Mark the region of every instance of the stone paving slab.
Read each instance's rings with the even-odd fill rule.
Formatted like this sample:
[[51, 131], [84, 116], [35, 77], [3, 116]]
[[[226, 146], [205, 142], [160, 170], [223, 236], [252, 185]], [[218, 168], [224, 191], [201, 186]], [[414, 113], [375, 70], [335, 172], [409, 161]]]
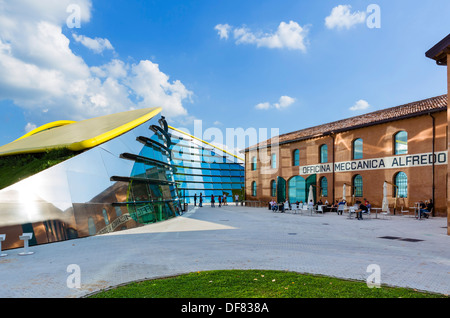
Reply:
[[[196, 271], [224, 269], [273, 269], [318, 274], [365, 281], [370, 274], [367, 270], [372, 263], [379, 266], [382, 284], [412, 288], [445, 294], [450, 294], [450, 237], [446, 235], [446, 218], [432, 218], [420, 221], [408, 216], [394, 216], [388, 219], [348, 219], [346, 215], [338, 216], [335, 212], [310, 216], [290, 213], [274, 213], [264, 208], [251, 208], [231, 205], [220, 208], [198, 207], [178, 218], [129, 230], [80, 239], [30, 247], [34, 254], [27, 256], [18, 256], [22, 249], [3, 251], [9, 255], [0, 259], [0, 297], [45, 298], [64, 298], [81, 297], [102, 289], [137, 280], [169, 276]], [[79, 269], [80, 288], [76, 288], [74, 277]]]

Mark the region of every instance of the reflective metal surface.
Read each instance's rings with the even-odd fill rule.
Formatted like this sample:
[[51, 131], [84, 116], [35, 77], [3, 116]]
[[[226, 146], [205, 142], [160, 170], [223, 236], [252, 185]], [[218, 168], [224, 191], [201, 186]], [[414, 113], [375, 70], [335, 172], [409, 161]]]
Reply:
[[[172, 169], [170, 165], [170, 154], [160, 147], [139, 142], [137, 138], [141, 136], [152, 139], [165, 145], [164, 134], [154, 132], [148, 128], [152, 125], [160, 125], [157, 117], [120, 136], [6, 188], [0, 190], [0, 234], [6, 234], [6, 239], [2, 246], [5, 249], [20, 247], [23, 242], [18, 239], [23, 232], [33, 232], [33, 236], [30, 245], [47, 243], [105, 233], [130, 228], [171, 218], [177, 216], [181, 208]], [[154, 162], [137, 161], [120, 156], [124, 153], [145, 157], [158, 161]]]

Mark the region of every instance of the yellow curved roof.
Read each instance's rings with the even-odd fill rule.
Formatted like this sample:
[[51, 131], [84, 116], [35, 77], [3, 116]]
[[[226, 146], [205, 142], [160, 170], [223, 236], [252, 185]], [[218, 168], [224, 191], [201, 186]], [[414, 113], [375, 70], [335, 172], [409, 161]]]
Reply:
[[47, 150], [65, 147], [74, 151], [79, 151], [91, 148], [117, 137], [144, 123], [160, 113], [162, 109], [159, 107], [134, 110], [108, 115], [77, 122], [61, 121], [50, 123], [42, 126], [36, 129], [16, 140], [4, 146], [0, 147], [0, 156], [29, 153], [43, 152]]
[[43, 131], [54, 128], [62, 126], [69, 124], [75, 123], [77, 121], [62, 120], [61, 121], [57, 121], [49, 123], [34, 129], [16, 140], [16, 141], [30, 136], [40, 132]]

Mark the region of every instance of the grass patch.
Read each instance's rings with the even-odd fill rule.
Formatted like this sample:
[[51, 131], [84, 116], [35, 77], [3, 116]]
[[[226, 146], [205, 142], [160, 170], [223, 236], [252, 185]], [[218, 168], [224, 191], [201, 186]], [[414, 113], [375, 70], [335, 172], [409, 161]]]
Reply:
[[365, 282], [352, 281], [328, 277], [273, 270], [221, 270], [190, 273], [174, 277], [137, 282], [100, 292], [90, 296], [90, 298], [448, 298], [448, 296], [415, 291], [411, 289], [390, 287], [368, 288]]
[[15, 155], [0, 157], [0, 190], [19, 181], [35, 174], [49, 168], [78, 154], [78, 152], [74, 152], [65, 148], [58, 148], [60, 149], [49, 150], [42, 153], [31, 154]]

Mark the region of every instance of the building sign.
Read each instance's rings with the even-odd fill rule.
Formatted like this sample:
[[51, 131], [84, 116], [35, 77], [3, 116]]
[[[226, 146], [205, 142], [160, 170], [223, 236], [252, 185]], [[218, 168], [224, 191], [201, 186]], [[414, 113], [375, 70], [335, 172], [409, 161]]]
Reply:
[[[428, 166], [433, 164], [438, 165], [442, 165], [447, 164], [447, 151], [430, 153], [418, 154], [404, 155], [381, 158], [368, 159], [339, 162], [334, 163], [334, 173], [343, 172], [350, 172], [383, 169], [395, 169], [411, 167]], [[325, 163], [323, 164], [319, 164], [299, 167], [299, 175], [306, 175], [322, 173], [333, 173], [333, 163]]]

